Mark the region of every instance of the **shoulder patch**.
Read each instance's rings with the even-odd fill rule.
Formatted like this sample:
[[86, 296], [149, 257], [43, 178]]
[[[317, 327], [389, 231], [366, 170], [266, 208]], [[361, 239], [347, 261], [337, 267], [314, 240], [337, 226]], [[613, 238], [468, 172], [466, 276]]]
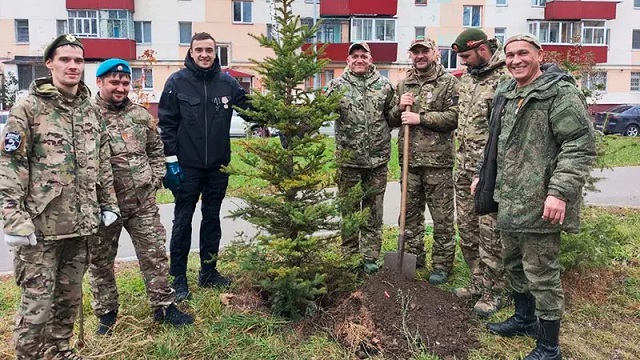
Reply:
[[21, 134], [17, 132], [12, 131], [6, 133], [4, 139], [4, 151], [10, 153], [14, 152], [19, 149], [22, 144], [22, 136]]

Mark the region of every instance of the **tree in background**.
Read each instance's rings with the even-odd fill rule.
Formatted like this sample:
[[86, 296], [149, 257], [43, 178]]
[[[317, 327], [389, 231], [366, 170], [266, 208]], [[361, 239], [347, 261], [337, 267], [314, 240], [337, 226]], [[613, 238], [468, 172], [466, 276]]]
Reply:
[[9, 72], [3, 76], [1, 74], [0, 93], [0, 110], [9, 110], [15, 103], [17, 94], [19, 90], [18, 87], [18, 81], [16, 77], [12, 72]]

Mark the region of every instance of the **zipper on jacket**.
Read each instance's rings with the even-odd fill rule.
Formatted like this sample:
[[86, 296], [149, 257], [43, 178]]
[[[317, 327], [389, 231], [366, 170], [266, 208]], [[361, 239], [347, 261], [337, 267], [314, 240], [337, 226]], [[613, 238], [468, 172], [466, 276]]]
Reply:
[[[365, 107], [365, 120], [365, 134], [366, 132], [365, 138], [368, 138], [370, 135], [369, 121], [369, 117], [367, 113], [366, 114], [367, 98], [367, 81], [366, 77], [362, 77], [363, 83], [363, 99], [362, 103]], [[371, 141], [366, 141], [366, 148], [367, 146], [366, 153], [370, 156], [367, 156], [367, 160], [369, 167], [371, 164], [371, 159], [370, 155], [371, 153], [370, 145]]]
[[206, 79], [203, 79], [204, 91], [204, 111], [205, 133], [205, 150], [204, 148], [205, 156], [205, 162], [204, 167], [207, 168], [208, 164], [208, 120], [207, 113], [208, 101], [207, 88]]

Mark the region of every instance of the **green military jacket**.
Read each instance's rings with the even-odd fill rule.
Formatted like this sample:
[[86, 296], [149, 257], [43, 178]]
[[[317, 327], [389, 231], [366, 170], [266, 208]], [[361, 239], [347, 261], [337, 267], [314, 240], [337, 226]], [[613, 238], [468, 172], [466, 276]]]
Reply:
[[[412, 92], [415, 96], [415, 103], [412, 111], [420, 114], [420, 125], [412, 126], [410, 132], [410, 146], [409, 163], [410, 167], [435, 167], [444, 168], [454, 166], [454, 153], [453, 132], [457, 126], [459, 81], [439, 64], [435, 64], [436, 68], [433, 77], [420, 76], [414, 69], [409, 70], [405, 79], [399, 81], [396, 92], [398, 98], [406, 92]], [[399, 104], [398, 100], [392, 119], [392, 125], [397, 126], [401, 125]], [[404, 134], [401, 130], [398, 143], [400, 161], [402, 161]]]
[[[594, 133], [588, 115], [584, 96], [575, 85], [573, 78], [554, 65], [532, 83], [521, 88], [516, 87], [516, 80], [509, 80], [499, 86], [496, 97], [503, 96], [507, 99], [501, 118], [501, 130], [498, 138], [497, 175], [494, 199], [499, 203], [498, 226], [501, 230], [517, 232], [548, 233], [561, 231], [578, 232], [580, 223], [580, 209], [582, 201], [582, 190], [596, 154]], [[566, 201], [566, 212], [564, 224], [555, 224], [542, 220], [545, 199], [549, 194]]]
[[95, 99], [96, 104], [107, 129], [110, 138], [111, 162], [114, 178], [114, 186], [119, 206], [121, 211], [130, 211], [146, 204], [155, 204], [155, 193], [162, 183], [165, 171], [163, 143], [160, 138], [155, 120], [147, 110], [127, 99], [119, 106], [104, 101], [98, 94]]
[[89, 88], [80, 82], [78, 96], [72, 99], [60, 93], [48, 78], [34, 80], [30, 87], [29, 95], [14, 106], [2, 133], [3, 145], [0, 155], [0, 196], [4, 221], [4, 230], [6, 234], [26, 236], [35, 232], [38, 239], [51, 240], [63, 239], [94, 234], [98, 229], [101, 211], [108, 210], [119, 214], [116, 197], [113, 188], [113, 176], [109, 161], [110, 155], [107, 133], [91, 100]]
[[480, 69], [474, 69], [469, 72], [465, 72], [461, 78], [459, 96], [459, 106], [458, 127], [455, 133], [458, 147], [457, 151], [458, 169], [475, 171], [482, 160], [483, 150], [486, 144], [489, 130], [489, 122], [494, 94], [499, 84], [511, 78], [505, 64], [505, 53], [501, 50], [496, 50], [487, 65]]
[[394, 90], [388, 79], [380, 75], [373, 65], [365, 75], [356, 75], [347, 68], [343, 74], [329, 83], [327, 90], [328, 94], [335, 91], [343, 92], [339, 109], [340, 116], [335, 122], [336, 154], [336, 160], [340, 166], [359, 168], [374, 168], [388, 163], [390, 156], [390, 143], [391, 137], [390, 116], [396, 103]]

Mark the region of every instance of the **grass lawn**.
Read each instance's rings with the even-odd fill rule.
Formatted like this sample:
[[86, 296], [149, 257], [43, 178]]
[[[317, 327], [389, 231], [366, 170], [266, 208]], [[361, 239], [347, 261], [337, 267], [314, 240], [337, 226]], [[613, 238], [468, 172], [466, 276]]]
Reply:
[[[121, 304], [119, 322], [112, 337], [96, 337], [93, 333], [96, 328], [96, 319], [91, 313], [89, 284], [85, 282], [86, 347], [81, 353], [91, 359], [320, 359], [352, 359], [352, 354], [342, 348], [325, 332], [320, 329], [311, 334], [302, 332], [300, 324], [259, 312], [224, 306], [220, 299], [220, 291], [196, 288], [197, 260], [191, 256], [188, 275], [194, 299], [180, 306], [196, 315], [196, 325], [180, 329], [157, 325], [153, 322], [142, 279], [135, 263], [118, 264], [118, 284]], [[563, 274], [567, 305], [567, 312], [563, 322], [561, 341], [566, 359], [637, 359], [640, 352], [640, 238], [634, 235], [633, 229], [640, 223], [640, 210], [588, 208], [584, 215], [585, 222], [595, 224], [606, 215], [607, 223], [622, 238], [610, 239], [618, 250], [612, 252], [610, 264], [603, 268], [572, 271]], [[472, 351], [468, 359], [519, 359], [534, 346], [534, 340], [522, 338], [505, 339], [492, 336], [484, 330], [484, 320], [476, 319], [475, 324], [480, 342], [480, 348]], [[20, 294], [11, 277], [0, 278], [0, 340], [0, 360], [13, 358], [11, 335], [14, 314]], [[467, 284], [468, 272], [458, 251], [452, 279], [444, 288], [450, 289]], [[393, 250], [397, 238], [397, 228], [386, 228], [384, 235], [384, 249]], [[513, 312], [512, 308], [505, 308], [490, 319], [503, 320]], [[236, 270], [233, 264], [227, 263], [221, 258], [221, 271], [232, 274]], [[426, 353], [416, 355], [415, 359], [430, 360], [438, 358]], [[419, 277], [425, 277], [428, 271], [420, 270]], [[432, 238], [429, 234], [426, 239], [428, 246]]]

